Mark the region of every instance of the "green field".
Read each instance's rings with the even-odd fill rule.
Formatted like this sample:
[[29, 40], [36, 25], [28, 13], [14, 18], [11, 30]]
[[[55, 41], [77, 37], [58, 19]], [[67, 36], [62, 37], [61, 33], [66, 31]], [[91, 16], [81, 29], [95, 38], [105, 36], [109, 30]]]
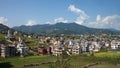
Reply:
[[[63, 58], [63, 62], [56, 63], [55, 61], [57, 60], [61, 60], [61, 58], [54, 56], [33, 56], [21, 57], [23, 58], [19, 57], [15, 57], [3, 58], [1, 56], [0, 61], [0, 68], [63, 68], [59, 66], [66, 64], [65, 65], [69, 64], [70, 65], [65, 68], [83, 68], [83, 66], [94, 63], [98, 62], [97, 63], [99, 64], [88, 67], [90, 68], [115, 68], [117, 64], [120, 64], [119, 62], [120, 60], [120, 54], [117, 55], [117, 57], [114, 57], [114, 55], [111, 53], [107, 53], [109, 54], [105, 53], [99, 53], [99, 56], [97, 52], [95, 55], [95, 56], [80, 55], [74, 56], [65, 56], [67, 57]], [[68, 60], [67, 63], [63, 63], [64, 61], [67, 62], [64, 60], [68, 58], [70, 58], [69, 62]], [[107, 55], [113, 58], [111, 58], [107, 59], [109, 57], [106, 57], [105, 55]], [[104, 54], [105, 58], [104, 56], [101, 57], [103, 58], [99, 57]], [[54, 63], [49, 63], [49, 62], [53, 62]], [[112, 57], [112, 56], [109, 55], [113, 55], [113, 57]], [[27, 65], [29, 66], [24, 66]], [[36, 65], [38, 66], [35, 66]]]

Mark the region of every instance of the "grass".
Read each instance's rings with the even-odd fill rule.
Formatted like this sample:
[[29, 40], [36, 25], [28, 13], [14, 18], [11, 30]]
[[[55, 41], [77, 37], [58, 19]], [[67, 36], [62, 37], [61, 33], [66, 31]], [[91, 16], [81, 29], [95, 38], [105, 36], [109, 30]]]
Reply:
[[120, 64], [120, 54], [119, 53], [111, 52], [102, 52], [100, 53], [95, 53], [94, 55], [96, 59], [96, 60], [105, 61], [115, 64]]
[[39, 45], [43, 45], [46, 47], [46, 46], [50, 46], [52, 44], [50, 43], [46, 43], [48, 42], [42, 43], [40, 44], [39, 41], [39, 39], [35, 38], [30, 38], [26, 37], [25, 39], [27, 46], [31, 47], [32, 49], [32, 47], [35, 48], [39, 46]]
[[[57, 57], [55, 56], [28, 56], [26, 57], [22, 57], [24, 58], [19, 57], [15, 57], [5, 58], [0, 58], [0, 64], [4, 62], [5, 63], [9, 63], [8, 66], [10, 66], [10, 65], [14, 67], [12, 68], [31, 68], [29, 67], [24, 67], [25, 64], [40, 64], [44, 62], [49, 62], [58, 60], [57, 59]], [[69, 62], [70, 64], [69, 68], [81, 68], [85, 65], [96, 62], [99, 62], [102, 63], [94, 66], [89, 67], [91, 68], [114, 68], [116, 65], [109, 62], [104, 61], [102, 60], [103, 61], [95, 60], [97, 59], [91, 56], [87, 56], [79, 55], [77, 56], [73, 56], [69, 57], [71, 58]], [[30, 67], [33, 68], [50, 68], [50, 65], [52, 64], [43, 64], [37, 67], [36, 66]], [[3, 67], [4, 67], [7, 65], [3, 66], [5, 65], [0, 65], [0, 68]], [[8, 68], [10, 67], [5, 67], [7, 68]]]
[[[1, 60], [0, 61], [2, 61], [2, 63], [5, 62], [10, 62], [12, 66], [13, 64], [14, 68], [24, 68], [24, 65], [27, 64], [40, 64], [41, 62], [45, 62], [54, 60], [53, 57], [53, 56], [48, 57], [50, 56], [29, 56], [27, 57], [22, 57], [24, 58], [18, 57], [12, 57], [4, 59], [4, 58]], [[2, 65], [1, 67], [3, 67]]]
[[93, 66], [92, 66], [88, 68], [115, 68], [116, 66], [109, 63], [103, 63]]
[[0, 39], [5, 39], [5, 34], [1, 34], [0, 32]]
[[38, 47], [39, 43], [39, 40], [35, 38], [25, 38], [25, 39], [27, 43], [26, 44], [30, 47]]

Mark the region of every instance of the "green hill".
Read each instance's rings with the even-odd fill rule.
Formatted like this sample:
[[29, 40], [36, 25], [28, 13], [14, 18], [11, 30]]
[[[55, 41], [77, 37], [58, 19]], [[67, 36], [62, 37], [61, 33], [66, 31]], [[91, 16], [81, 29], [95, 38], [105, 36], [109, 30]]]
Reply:
[[31, 33], [46, 34], [104, 34], [102, 33], [107, 34], [119, 34], [120, 32], [119, 31], [115, 32], [108, 29], [103, 29], [89, 28], [85, 26], [74, 23], [57, 23], [52, 25], [50, 24], [39, 25], [27, 26], [23, 25], [18, 27], [14, 27], [12, 28], [18, 31], [21, 31], [27, 33]]
[[7, 32], [10, 28], [8, 26], [1, 24], [0, 25], [0, 33], [7, 33]]

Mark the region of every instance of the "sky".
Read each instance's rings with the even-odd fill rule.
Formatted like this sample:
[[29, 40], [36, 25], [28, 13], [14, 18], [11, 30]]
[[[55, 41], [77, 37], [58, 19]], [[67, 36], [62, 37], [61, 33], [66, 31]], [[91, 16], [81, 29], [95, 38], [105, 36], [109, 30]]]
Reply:
[[0, 23], [4, 24], [10, 27], [18, 26], [22, 25], [33, 26], [31, 25], [42, 24], [54, 24], [59, 22], [68, 23], [72, 23], [74, 22], [80, 25], [82, 25], [93, 28], [113, 28], [119, 30], [120, 30], [120, 0], [0, 0]]

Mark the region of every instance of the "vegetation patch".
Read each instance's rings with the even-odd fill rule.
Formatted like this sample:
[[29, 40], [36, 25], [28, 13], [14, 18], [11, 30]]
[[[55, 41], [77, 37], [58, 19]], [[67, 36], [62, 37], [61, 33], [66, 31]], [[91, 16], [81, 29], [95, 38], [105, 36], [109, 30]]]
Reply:
[[95, 53], [94, 56], [96, 59], [96, 60], [100, 60], [103, 61], [101, 60], [110, 62], [112, 63], [115, 64], [120, 64], [120, 54], [116, 53], [103, 52], [99, 53]]

